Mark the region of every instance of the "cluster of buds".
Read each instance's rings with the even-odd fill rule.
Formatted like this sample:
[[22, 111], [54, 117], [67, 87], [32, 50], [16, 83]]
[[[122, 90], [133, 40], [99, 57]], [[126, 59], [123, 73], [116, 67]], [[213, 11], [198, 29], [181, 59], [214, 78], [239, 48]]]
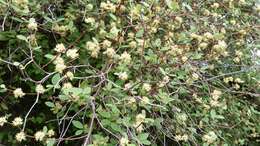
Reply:
[[212, 94], [211, 92], [211, 96], [210, 105], [213, 107], [218, 107], [222, 105], [219, 103], [219, 99], [222, 93], [222, 92], [218, 90], [214, 90]]
[[88, 41], [86, 44], [87, 51], [88, 49], [91, 53], [91, 56], [95, 58], [97, 58], [100, 51], [100, 47], [98, 41], [95, 39], [92, 40], [94, 41]]
[[211, 144], [215, 142], [217, 139], [218, 138], [214, 131], [211, 131], [207, 133], [208, 134], [203, 135], [202, 140], [206, 142], [207, 144]]
[[109, 1], [105, 2], [101, 2], [100, 7], [101, 9], [106, 11], [115, 12], [116, 10], [116, 5], [112, 3]]

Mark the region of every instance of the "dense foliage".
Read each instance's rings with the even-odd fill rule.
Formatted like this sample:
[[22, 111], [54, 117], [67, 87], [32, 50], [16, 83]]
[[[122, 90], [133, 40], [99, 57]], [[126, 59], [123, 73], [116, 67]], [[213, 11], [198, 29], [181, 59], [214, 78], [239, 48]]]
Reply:
[[0, 115], [0, 144], [7, 145], [61, 145], [106, 146], [179, 145], [210, 146], [259, 145], [260, 119], [259, 113], [260, 98], [260, 59], [259, 30], [260, 2], [253, 0], [153, 0], [112, 0], [108, 1], [98, 0], [0, 0]]

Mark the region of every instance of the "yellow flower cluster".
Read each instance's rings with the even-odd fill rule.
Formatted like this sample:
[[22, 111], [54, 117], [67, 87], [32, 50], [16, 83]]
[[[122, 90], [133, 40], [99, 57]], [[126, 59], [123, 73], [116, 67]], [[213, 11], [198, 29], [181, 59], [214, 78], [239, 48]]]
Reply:
[[13, 91], [14, 97], [18, 98], [18, 97], [22, 98], [21, 97], [25, 96], [25, 94], [22, 90], [21, 88], [18, 88]]
[[86, 44], [87, 51], [88, 49], [91, 53], [91, 56], [95, 58], [97, 58], [100, 51], [100, 47], [98, 41], [95, 39], [92, 40], [94, 41], [88, 41]]
[[55, 64], [55, 71], [60, 73], [64, 72], [62, 71], [66, 69], [65, 61], [64, 63], [63, 57], [62, 59], [60, 56], [58, 56], [53, 63]]

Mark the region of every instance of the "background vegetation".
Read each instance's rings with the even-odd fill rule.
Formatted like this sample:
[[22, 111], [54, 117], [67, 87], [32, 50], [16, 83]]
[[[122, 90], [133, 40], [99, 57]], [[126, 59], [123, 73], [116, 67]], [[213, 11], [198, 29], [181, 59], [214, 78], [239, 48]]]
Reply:
[[260, 120], [259, 116], [260, 94], [260, 76], [259, 71], [260, 59], [259, 32], [260, 1], [251, 0], [144, 0], [112, 0], [108, 1], [90, 0], [0, 0], [0, 139], [0, 144], [7, 145], [51, 145], [127, 146], [157, 145], [162, 146], [180, 145], [209, 146], [259, 145]]

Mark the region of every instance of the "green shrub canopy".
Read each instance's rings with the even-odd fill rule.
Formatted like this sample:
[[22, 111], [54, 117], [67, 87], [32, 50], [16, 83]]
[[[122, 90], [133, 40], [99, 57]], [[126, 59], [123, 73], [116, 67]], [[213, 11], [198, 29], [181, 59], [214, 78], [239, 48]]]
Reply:
[[259, 145], [260, 129], [259, 125], [260, 85], [260, 59], [259, 32], [260, 1], [251, 0], [150, 0], [141, 1], [137, 0], [54, 0], [0, 0], [0, 133], [0, 144], [7, 145], [44, 145], [51, 146], [55, 145], [112, 146], [138, 146], [149, 145], [153, 146], [172, 145], [212, 146]]

